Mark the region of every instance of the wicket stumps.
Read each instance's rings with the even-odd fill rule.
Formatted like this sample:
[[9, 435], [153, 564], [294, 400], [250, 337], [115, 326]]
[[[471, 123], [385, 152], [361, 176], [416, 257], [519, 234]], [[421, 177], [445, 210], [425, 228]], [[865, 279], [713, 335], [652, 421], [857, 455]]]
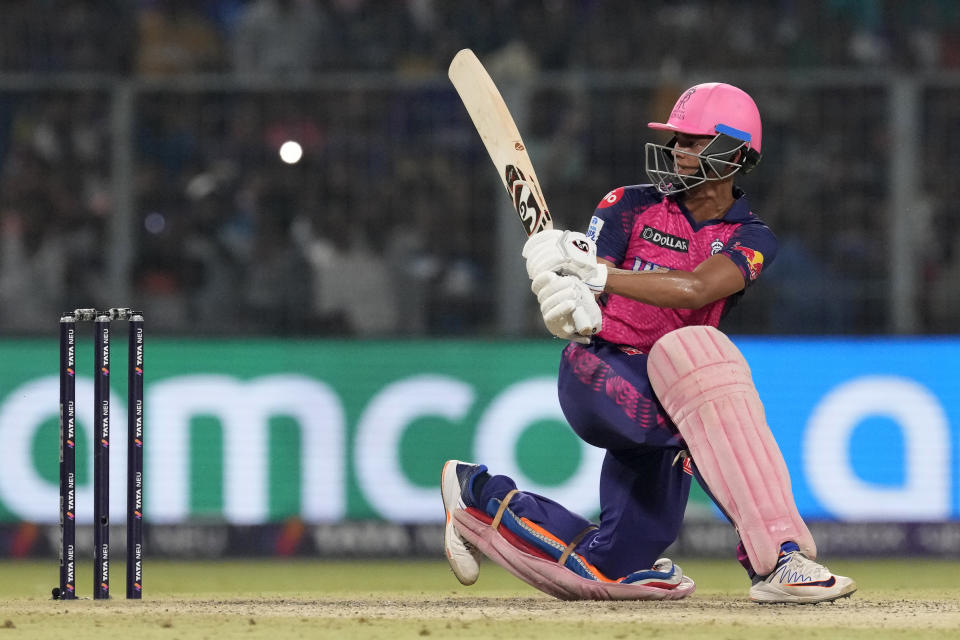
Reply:
[[115, 320], [127, 321], [129, 327], [128, 350], [127, 503], [127, 555], [126, 596], [129, 600], [142, 598], [143, 508], [143, 399], [144, 337], [142, 313], [126, 308], [112, 308], [107, 311], [79, 309], [61, 314], [60, 323], [60, 585], [52, 590], [55, 599], [76, 599], [76, 326], [78, 322], [93, 322], [94, 332], [93, 523], [94, 555], [93, 599], [106, 599], [110, 597], [109, 576], [110, 544], [109, 536], [110, 364], [111, 323]]

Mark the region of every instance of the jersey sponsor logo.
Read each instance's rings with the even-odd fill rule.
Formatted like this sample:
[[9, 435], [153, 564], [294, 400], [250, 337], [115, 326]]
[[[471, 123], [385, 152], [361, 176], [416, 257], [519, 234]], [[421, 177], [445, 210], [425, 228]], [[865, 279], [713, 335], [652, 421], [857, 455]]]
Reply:
[[681, 238], [661, 231], [649, 226], [645, 225], [641, 233], [643, 239], [656, 245], [662, 247], [678, 252], [687, 253], [689, 242], [687, 239]]
[[617, 203], [621, 198], [624, 192], [624, 187], [620, 187], [609, 192], [600, 202], [597, 206], [597, 208], [607, 208]]
[[604, 224], [603, 220], [597, 216], [593, 216], [590, 221], [588, 228], [585, 235], [596, 243], [597, 241], [601, 230]]
[[760, 274], [762, 270], [764, 257], [760, 251], [748, 248], [743, 246], [738, 241], [732, 248], [740, 253], [746, 258], [748, 265], [750, 280], [755, 280]]
[[634, 257], [634, 264], [632, 268], [635, 271], [669, 271], [669, 268], [649, 261], [645, 261], [639, 257]]

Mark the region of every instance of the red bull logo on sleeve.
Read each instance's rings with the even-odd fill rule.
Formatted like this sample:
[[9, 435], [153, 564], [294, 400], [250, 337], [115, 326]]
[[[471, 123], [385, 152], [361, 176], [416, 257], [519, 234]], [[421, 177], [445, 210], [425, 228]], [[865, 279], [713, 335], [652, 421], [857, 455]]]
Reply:
[[751, 281], [756, 279], [760, 274], [762, 270], [764, 257], [760, 251], [748, 248], [743, 246], [738, 242], [732, 248], [741, 253], [747, 260], [750, 278]]

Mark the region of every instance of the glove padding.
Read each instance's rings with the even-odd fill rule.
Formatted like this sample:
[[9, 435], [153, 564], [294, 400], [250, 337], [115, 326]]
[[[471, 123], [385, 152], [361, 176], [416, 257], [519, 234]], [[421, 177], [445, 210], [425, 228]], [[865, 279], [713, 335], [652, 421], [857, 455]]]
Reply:
[[602, 315], [593, 293], [580, 279], [574, 276], [561, 276], [548, 271], [537, 278], [541, 285], [537, 295], [545, 325], [552, 334], [559, 338], [585, 344], [590, 342], [590, 336], [600, 331], [602, 324]]
[[607, 277], [607, 266], [596, 261], [596, 244], [582, 233], [552, 229], [545, 230], [530, 237], [525, 244], [522, 252], [530, 279], [535, 280], [544, 273], [549, 271], [562, 275], [573, 275], [579, 278], [595, 293], [602, 293]]

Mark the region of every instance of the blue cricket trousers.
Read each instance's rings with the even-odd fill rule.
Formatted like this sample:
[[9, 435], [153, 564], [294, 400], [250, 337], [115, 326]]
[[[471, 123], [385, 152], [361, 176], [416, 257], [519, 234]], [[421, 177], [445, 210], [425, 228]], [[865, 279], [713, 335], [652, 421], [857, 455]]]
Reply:
[[[608, 578], [616, 580], [635, 571], [649, 569], [678, 535], [689, 494], [691, 476], [677, 456], [684, 447], [681, 437], [653, 394], [646, 372], [647, 356], [641, 353], [630, 353], [604, 341], [595, 339], [590, 345], [570, 344], [562, 354], [558, 383], [560, 404], [568, 422], [582, 440], [606, 451], [599, 484], [601, 510], [598, 528], [584, 537], [574, 550]], [[591, 524], [589, 520], [540, 495], [521, 491], [513, 496], [508, 506], [516, 516], [528, 519], [568, 543]], [[507, 476], [495, 475], [483, 486], [479, 498], [484, 506], [492, 499], [500, 500], [517, 485]]]

